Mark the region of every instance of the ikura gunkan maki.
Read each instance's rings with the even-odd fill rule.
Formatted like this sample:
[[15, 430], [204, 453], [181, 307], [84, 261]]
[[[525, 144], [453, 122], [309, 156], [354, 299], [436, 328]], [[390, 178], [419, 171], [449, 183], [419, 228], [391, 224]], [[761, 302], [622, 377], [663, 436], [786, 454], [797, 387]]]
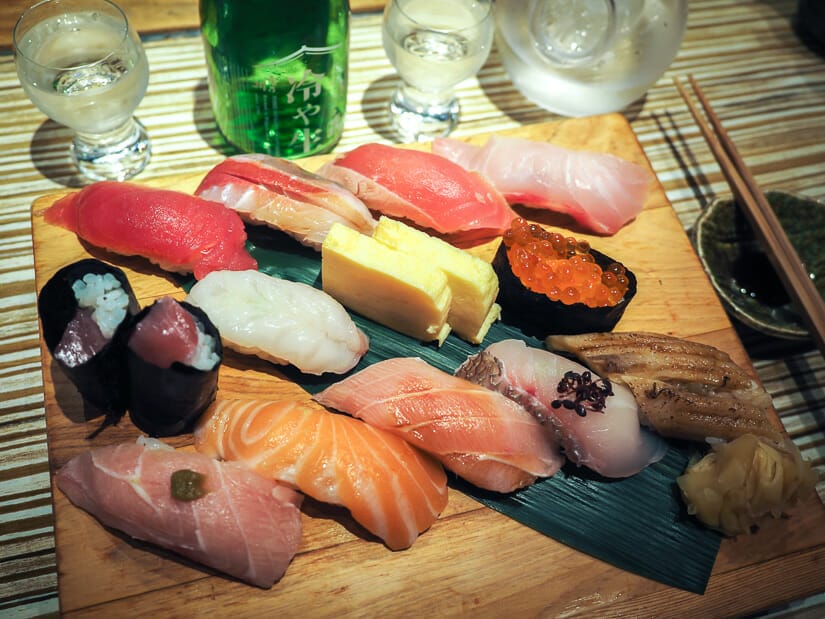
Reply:
[[499, 278], [500, 290], [498, 301], [502, 308], [502, 316], [505, 321], [520, 328], [527, 334], [542, 338], [550, 334], [572, 334], [609, 331], [613, 329], [636, 292], [636, 279], [633, 273], [623, 265], [606, 255], [591, 248], [587, 242], [546, 230], [521, 218], [514, 218], [510, 229], [505, 232], [492, 264]]
[[38, 298], [38, 311], [41, 321], [43, 338], [56, 363], [75, 386], [86, 401], [107, 415], [120, 415], [125, 411], [128, 390], [122, 336], [130, 320], [139, 310], [138, 302], [124, 273], [119, 269], [95, 259], [85, 259], [63, 267], [45, 284]]
[[133, 423], [141, 430], [153, 436], [170, 436], [189, 432], [197, 419], [216, 397], [218, 373], [222, 358], [222, 345], [218, 330], [201, 309], [185, 302], [179, 302], [171, 297], [163, 297], [141, 311], [133, 320], [127, 339], [127, 363], [130, 387], [129, 412]]

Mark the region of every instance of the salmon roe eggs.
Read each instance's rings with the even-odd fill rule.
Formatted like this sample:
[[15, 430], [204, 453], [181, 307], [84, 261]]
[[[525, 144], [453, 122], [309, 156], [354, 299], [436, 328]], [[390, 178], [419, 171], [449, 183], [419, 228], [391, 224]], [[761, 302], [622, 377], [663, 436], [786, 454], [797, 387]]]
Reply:
[[527, 288], [534, 292], [544, 294], [551, 300], [568, 304], [581, 303], [591, 308], [615, 306], [623, 297], [628, 288], [629, 282], [625, 269], [620, 263], [612, 262], [604, 270], [595, 261], [588, 242], [545, 230], [541, 226], [527, 222], [524, 218], [519, 217], [514, 219], [509, 230], [504, 233], [503, 238], [512, 271]]

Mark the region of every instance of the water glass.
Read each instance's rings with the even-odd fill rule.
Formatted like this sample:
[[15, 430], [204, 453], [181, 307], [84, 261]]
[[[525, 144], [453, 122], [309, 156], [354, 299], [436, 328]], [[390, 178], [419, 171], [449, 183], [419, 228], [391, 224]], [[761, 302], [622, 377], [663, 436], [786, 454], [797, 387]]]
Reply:
[[149, 71], [145, 51], [121, 8], [107, 0], [43, 0], [25, 11], [14, 26], [13, 39], [16, 66], [21, 85], [33, 103], [49, 118], [75, 131], [70, 153], [82, 174], [93, 180], [124, 180], [135, 175], [145, 167], [150, 157], [150, 144], [146, 129], [132, 116], [147, 90]]
[[460, 107], [454, 91], [456, 85], [477, 73], [488, 56], [493, 38], [492, 0], [390, 0], [385, 9], [383, 21], [383, 44], [390, 61], [403, 81], [391, 98], [389, 107], [392, 126], [403, 141], [423, 141], [449, 134], [458, 123]]

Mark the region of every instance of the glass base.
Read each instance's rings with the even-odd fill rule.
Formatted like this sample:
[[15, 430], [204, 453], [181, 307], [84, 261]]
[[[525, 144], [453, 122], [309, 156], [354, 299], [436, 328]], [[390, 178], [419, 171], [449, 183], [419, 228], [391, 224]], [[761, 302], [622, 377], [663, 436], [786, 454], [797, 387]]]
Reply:
[[111, 180], [122, 181], [133, 177], [145, 168], [151, 158], [151, 147], [147, 131], [140, 122], [133, 117], [122, 127], [114, 131], [101, 135], [77, 134], [74, 139], [71, 148], [72, 159], [82, 174], [92, 180]]
[[391, 123], [394, 130], [403, 142], [422, 142], [449, 135], [458, 124], [460, 107], [457, 98], [452, 98], [446, 101], [433, 103], [412, 96], [401, 86], [393, 95], [390, 101], [389, 108]]

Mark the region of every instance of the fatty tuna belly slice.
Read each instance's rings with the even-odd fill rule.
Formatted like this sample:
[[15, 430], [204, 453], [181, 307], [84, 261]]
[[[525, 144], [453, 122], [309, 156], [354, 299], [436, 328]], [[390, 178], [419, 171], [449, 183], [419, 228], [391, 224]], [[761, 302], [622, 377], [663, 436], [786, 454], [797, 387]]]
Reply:
[[523, 204], [530, 207], [541, 208], [568, 214], [588, 231], [612, 235], [641, 212], [654, 176], [643, 167], [610, 154], [571, 150], [547, 143], [512, 137], [493, 136], [481, 147], [448, 138], [437, 138], [432, 145], [434, 152], [466, 168], [484, 174], [510, 204]]
[[218, 403], [202, 417], [195, 431], [195, 448], [209, 456], [238, 461], [261, 474], [289, 484], [317, 500], [347, 508], [358, 522], [394, 550], [404, 549], [412, 545], [420, 533], [429, 528], [444, 508], [447, 501], [446, 475], [438, 463], [395, 436], [349, 417], [290, 401], [225, 400]]
[[211, 170], [201, 182], [195, 193], [202, 198], [221, 203], [234, 210], [246, 221], [257, 224], [264, 224], [289, 234], [305, 245], [319, 249], [332, 225], [336, 222], [368, 235], [377, 224], [366, 206], [346, 188], [330, 180], [310, 172], [287, 160], [262, 154], [244, 154], [227, 158]]
[[[218, 462], [202, 454], [176, 451], [170, 448], [151, 448], [135, 443], [98, 448], [75, 457], [56, 473], [56, 483], [72, 503], [88, 512], [104, 524], [138, 539], [152, 543], [259, 587], [267, 588], [282, 577], [298, 549], [301, 533], [301, 494], [236, 464]], [[204, 496], [191, 500], [179, 500], [170, 491], [172, 474], [177, 471], [192, 471], [203, 475]]]
[[[623, 385], [609, 384], [612, 395], [604, 396], [603, 388], [607, 386], [583, 366], [546, 350], [529, 347], [522, 341], [510, 339], [494, 343], [482, 352], [472, 357], [457, 370], [458, 375], [505, 394], [541, 419], [556, 436], [567, 458], [604, 476], [613, 478], [630, 476], [664, 457], [668, 447], [661, 438], [640, 426], [638, 406], [631, 392]], [[580, 380], [578, 389], [563, 393], [559, 391], [560, 383], [569, 378], [574, 387]]]
[[380, 144], [364, 144], [320, 168], [319, 173], [343, 185], [362, 200], [370, 209], [392, 217], [407, 219], [419, 226], [431, 229], [443, 234], [470, 233], [474, 236], [497, 236], [507, 229], [515, 215], [503, 197], [486, 179], [444, 158], [425, 151], [398, 148]]
[[441, 371], [418, 358], [393, 358], [374, 364], [342, 380], [314, 396], [318, 402], [357, 417], [376, 427], [389, 430], [415, 446], [436, 456], [448, 469], [478, 487], [499, 492], [508, 492], [533, 483], [537, 478], [553, 476], [564, 462], [552, 437], [533, 416], [503, 395]]
[[201, 279], [210, 271], [257, 269], [257, 263], [245, 248], [246, 234], [243, 223], [237, 213], [221, 205], [177, 191], [150, 188], [134, 184], [110, 181], [100, 181], [56, 201], [44, 214], [45, 221], [69, 230], [88, 243], [122, 255], [144, 257], [165, 270], [182, 273], [194, 273], [195, 279]]
[[318, 375], [325, 373], [343, 373], [355, 366], [369, 347], [368, 338], [355, 324], [343, 306], [328, 294], [309, 285], [273, 277], [257, 271], [223, 271], [210, 274], [192, 287], [185, 301], [202, 309], [218, 329], [225, 346], [245, 354], [254, 354], [277, 364], [291, 364], [303, 372]]

